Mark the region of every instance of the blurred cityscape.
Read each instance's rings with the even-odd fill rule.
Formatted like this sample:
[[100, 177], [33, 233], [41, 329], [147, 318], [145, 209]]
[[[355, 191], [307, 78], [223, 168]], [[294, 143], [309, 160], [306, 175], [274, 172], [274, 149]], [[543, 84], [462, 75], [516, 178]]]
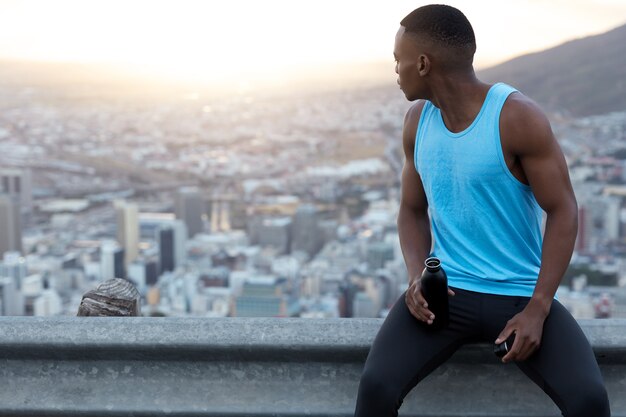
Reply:
[[[288, 95], [240, 93], [220, 98], [193, 92], [167, 98], [126, 99], [109, 97], [91, 100], [80, 94], [56, 95], [23, 87], [0, 96], [0, 315], [76, 315], [82, 295], [114, 276], [132, 281], [140, 292], [143, 316], [383, 317], [407, 286], [408, 279], [399, 243], [396, 222], [403, 155], [400, 138], [404, 114], [410, 105], [397, 88], [368, 86]], [[626, 112], [574, 119], [562, 114], [549, 114], [554, 132], [565, 154], [579, 205], [579, 231], [574, 256], [557, 294], [561, 302], [578, 318], [626, 317]]]

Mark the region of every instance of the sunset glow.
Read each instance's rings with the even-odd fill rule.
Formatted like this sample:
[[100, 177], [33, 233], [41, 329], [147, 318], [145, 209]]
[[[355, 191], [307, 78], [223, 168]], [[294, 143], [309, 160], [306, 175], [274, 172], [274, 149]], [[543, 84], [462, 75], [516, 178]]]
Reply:
[[[393, 38], [400, 19], [414, 8], [427, 3], [411, 1], [317, 1], [313, 3], [273, 0], [261, 1], [231, 1], [101, 0], [9, 1], [0, 1], [0, 58], [76, 62], [100, 62], [119, 66], [153, 76], [213, 82], [223, 80], [280, 79], [316, 66], [349, 62], [389, 60], [391, 69]], [[571, 39], [605, 31], [626, 22], [626, 3], [622, 1], [515, 0], [507, 2], [484, 0], [471, 2], [455, 1], [448, 2], [464, 11], [474, 26], [478, 41], [477, 67], [484, 67], [524, 53], [543, 49]]]

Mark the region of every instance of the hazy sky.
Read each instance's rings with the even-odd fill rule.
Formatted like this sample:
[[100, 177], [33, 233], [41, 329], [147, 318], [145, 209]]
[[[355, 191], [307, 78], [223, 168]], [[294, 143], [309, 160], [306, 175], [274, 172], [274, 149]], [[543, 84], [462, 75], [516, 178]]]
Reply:
[[[346, 62], [388, 60], [391, 68], [394, 36], [401, 19], [412, 10], [429, 2], [397, 0], [318, 0], [312, 1], [286, 0], [0, 0], [0, 58], [113, 63], [151, 74], [211, 80], [267, 76], [277, 77], [315, 66]], [[447, 2], [465, 12], [476, 32], [478, 48], [475, 63], [478, 68], [488, 66], [527, 52], [541, 50], [575, 38], [603, 32], [626, 23], [626, 0], [467, 0]]]

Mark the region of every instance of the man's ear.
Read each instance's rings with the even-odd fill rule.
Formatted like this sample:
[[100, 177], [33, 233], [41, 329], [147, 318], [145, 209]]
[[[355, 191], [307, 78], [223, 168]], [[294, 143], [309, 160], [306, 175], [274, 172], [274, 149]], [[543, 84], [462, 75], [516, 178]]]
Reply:
[[429, 73], [431, 67], [431, 63], [429, 58], [426, 54], [422, 54], [418, 56], [417, 64], [417, 68], [419, 75], [423, 77]]

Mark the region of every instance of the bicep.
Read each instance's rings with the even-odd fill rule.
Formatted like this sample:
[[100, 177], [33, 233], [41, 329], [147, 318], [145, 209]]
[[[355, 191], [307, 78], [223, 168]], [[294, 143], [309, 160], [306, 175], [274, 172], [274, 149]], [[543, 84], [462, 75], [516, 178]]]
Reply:
[[408, 159], [405, 161], [402, 173], [401, 204], [414, 211], [426, 212], [428, 205], [422, 182], [420, 177], [415, 168], [413, 161]]
[[535, 113], [530, 115], [524, 123], [524, 128], [519, 130], [516, 140], [519, 145], [518, 155], [522, 168], [537, 201], [544, 211], [548, 212], [575, 204], [575, 199], [565, 158], [561, 149], [551, 130], [550, 125], [546, 117], [542, 114]]
[[414, 162], [415, 140], [418, 122], [424, 103], [419, 101], [408, 111], [404, 121], [403, 136], [403, 146], [405, 157], [401, 180], [401, 205], [409, 208], [413, 211], [426, 211], [427, 207], [427, 202], [420, 176], [416, 170]]

